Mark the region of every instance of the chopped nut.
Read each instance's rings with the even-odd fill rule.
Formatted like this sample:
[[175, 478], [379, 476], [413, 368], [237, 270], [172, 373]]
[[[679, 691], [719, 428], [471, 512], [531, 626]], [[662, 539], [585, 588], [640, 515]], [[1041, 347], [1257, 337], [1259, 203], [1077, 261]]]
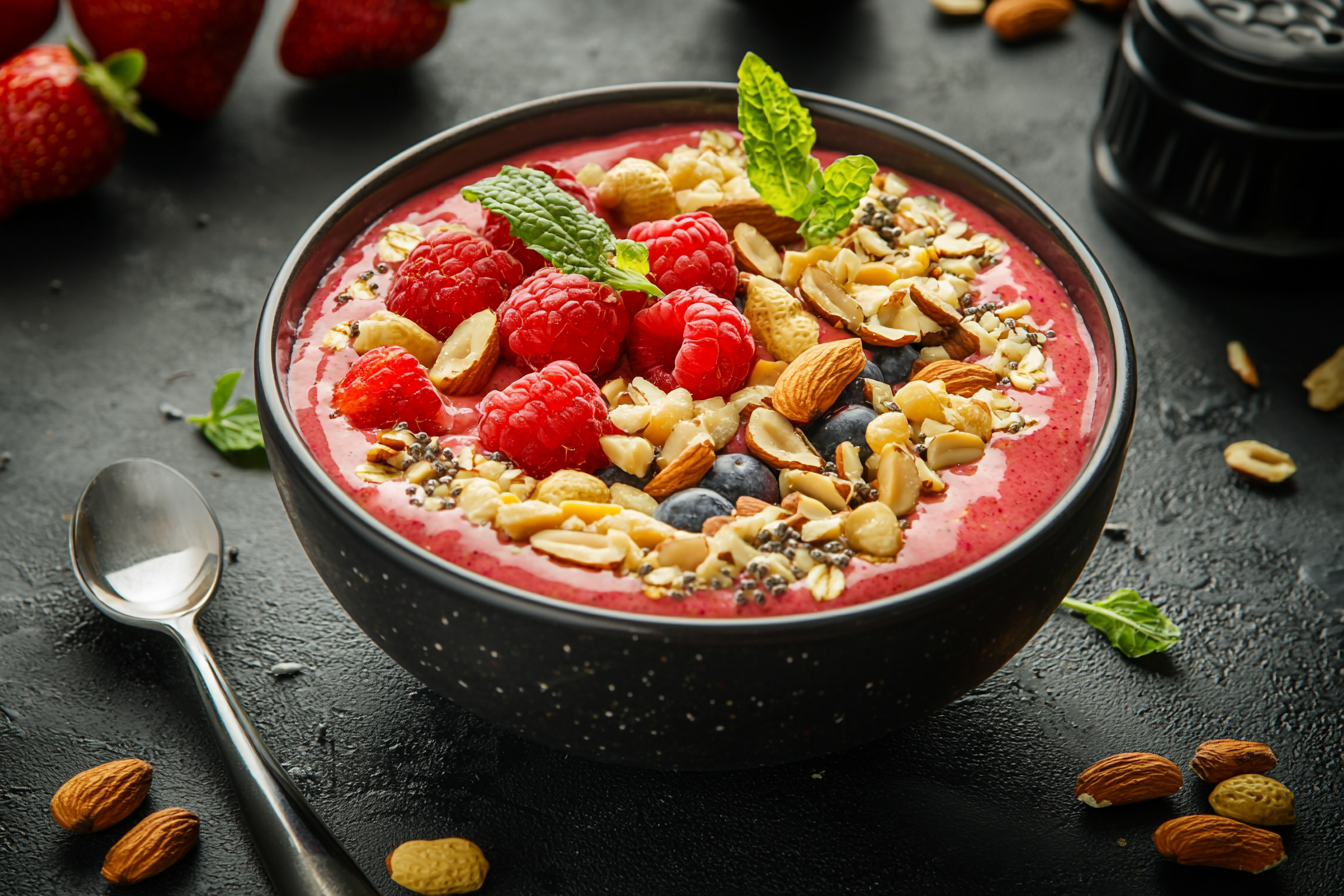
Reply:
[[853, 491], [853, 483], [812, 471], [789, 469], [782, 472], [780, 478], [781, 494], [785, 496], [794, 493], [799, 493], [818, 502], [832, 512], [837, 512], [847, 507], [849, 497]]
[[1264, 482], [1275, 483], [1281, 482], [1295, 473], [1296, 467], [1290, 456], [1286, 453], [1263, 443], [1252, 440], [1234, 442], [1224, 450], [1224, 458], [1229, 467], [1250, 477]]
[[376, 484], [401, 478], [401, 472], [384, 464], [368, 463], [358, 464], [354, 472], [357, 477], [364, 481]]
[[652, 444], [644, 438], [632, 436], [604, 436], [599, 439], [602, 448], [612, 464], [629, 474], [638, 477], [644, 477], [653, 461], [654, 453]]
[[653, 162], [628, 156], [607, 172], [596, 190], [597, 203], [614, 210], [622, 225], [628, 227], [641, 222], [671, 218], [678, 213], [675, 191], [667, 174]]
[[654, 551], [659, 567], [675, 566], [683, 570], [695, 570], [708, 556], [708, 540], [704, 534], [689, 534], [681, 533], [659, 544]]
[[881, 452], [877, 474], [878, 501], [885, 505], [898, 517], [908, 514], [916, 505], [922, 486], [916, 459], [894, 445], [886, 445]]
[[1344, 345], [1329, 358], [1314, 369], [1303, 382], [1303, 386], [1309, 391], [1308, 402], [1311, 407], [1324, 411], [1332, 411], [1344, 404]]
[[962, 432], [949, 432], [934, 437], [927, 444], [927, 465], [935, 471], [962, 464], [976, 462], [984, 455], [985, 443], [977, 436]]
[[645, 493], [640, 489], [623, 483], [614, 483], [610, 489], [612, 503], [627, 509], [650, 515], [657, 511], [658, 501]]
[[545, 478], [538, 484], [535, 495], [536, 499], [557, 505], [570, 500], [585, 501], [602, 504], [609, 503], [610, 492], [606, 484], [595, 476], [576, 470], [567, 469], [558, 471]]
[[813, 543], [830, 541], [838, 538], [843, 534], [845, 527], [845, 518], [838, 515], [829, 515], [822, 518], [808, 521], [803, 524], [800, 534], [803, 541]]
[[779, 377], [789, 364], [783, 361], [770, 361], [758, 360], [755, 364], [747, 382], [747, 386], [773, 386], [777, 381]]
[[388, 345], [400, 346], [412, 354], [423, 366], [433, 365], [440, 352], [440, 342], [411, 320], [386, 310], [375, 312], [359, 323], [358, 332], [351, 343], [356, 352], [361, 355], [375, 348]]
[[484, 390], [494, 372], [500, 353], [500, 344], [496, 316], [493, 311], [486, 309], [470, 316], [456, 327], [430, 364], [429, 377], [437, 388], [449, 395], [472, 395]]
[[753, 516], [768, 507], [773, 506], [766, 502], [756, 498], [748, 496], [739, 496], [735, 505], [735, 515], [739, 517], [748, 517]]
[[909, 443], [911, 436], [911, 429], [908, 421], [904, 414], [897, 412], [889, 412], [880, 414], [868, 423], [865, 433], [867, 444], [873, 452], [880, 453], [888, 445], [902, 446]]
[[377, 251], [381, 261], [393, 263], [404, 261], [413, 250], [424, 238], [422, 228], [410, 222], [399, 222], [391, 225], [385, 230], [377, 245]]
[[[466, 519], [473, 524], [480, 525], [493, 522], [499, 509], [505, 504], [497, 483], [479, 477], [463, 481], [462, 490], [456, 500]], [[513, 500], [518, 500], [510, 495]]]
[[744, 221], [739, 223], [732, 229], [733, 241], [732, 245], [740, 267], [750, 273], [764, 276], [777, 281], [783, 273], [783, 261], [775, 247], [751, 224]]
[[885, 502], [870, 502], [862, 505], [849, 514], [844, 525], [844, 535], [851, 546], [858, 551], [880, 558], [895, 557], [901, 546], [901, 531], [897, 516]]
[[820, 471], [825, 463], [790, 420], [779, 412], [765, 408], [758, 408], [750, 416], [746, 431], [746, 442], [751, 453], [776, 469], [795, 469]]
[[707, 441], [699, 441], [693, 443], [680, 453], [670, 465], [661, 471], [644, 487], [644, 491], [655, 498], [662, 499], [674, 492], [697, 484], [713, 464], [715, 455], [712, 445]]
[[593, 568], [608, 569], [621, 564], [626, 556], [625, 547], [603, 534], [569, 530], [556, 528], [539, 531], [529, 538], [531, 546], [553, 557]]
[[521, 541], [542, 530], [559, 527], [567, 514], [559, 507], [542, 501], [528, 500], [515, 504], [503, 505], [496, 510], [495, 525], [514, 540]]
[[586, 501], [571, 500], [561, 502], [559, 508], [565, 516], [575, 516], [586, 524], [594, 522], [600, 518], [619, 514], [624, 508], [619, 505], [608, 503], [598, 503]]

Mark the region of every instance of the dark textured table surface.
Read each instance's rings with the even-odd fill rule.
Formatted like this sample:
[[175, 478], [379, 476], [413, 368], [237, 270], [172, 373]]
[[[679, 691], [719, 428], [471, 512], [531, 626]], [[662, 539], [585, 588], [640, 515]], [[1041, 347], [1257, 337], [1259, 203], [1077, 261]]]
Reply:
[[[1299, 381], [1344, 339], [1344, 305], [1332, 274], [1271, 267], [1232, 283], [1153, 265], [1099, 221], [1088, 195], [1086, 135], [1095, 114], [1116, 26], [1084, 11], [1057, 38], [1010, 49], [980, 26], [943, 22], [922, 0], [863, 0], [849, 13], [823, 3], [807, 15], [760, 17], [725, 1], [477, 0], [458, 9], [440, 47], [407, 73], [312, 86], [281, 73], [273, 51], [285, 10], [273, 2], [231, 99], [217, 120], [192, 126], [161, 112], [162, 137], [132, 136], [122, 165], [98, 190], [74, 202], [23, 211], [0, 227], [0, 451], [9, 452], [0, 492], [0, 894], [107, 893], [98, 872], [103, 854], [130, 822], [93, 836], [64, 833], [48, 817], [48, 798], [74, 772], [118, 757], [140, 756], [157, 768], [145, 811], [182, 804], [202, 817], [201, 846], [178, 866], [138, 888], [139, 894], [269, 894], [182, 659], [169, 639], [116, 626], [85, 602], [67, 565], [66, 519], [84, 483], [103, 464], [127, 455], [152, 455], [182, 470], [203, 490], [240, 553], [200, 625], [257, 725], [313, 804], [384, 893], [402, 892], [387, 879], [381, 858], [402, 840], [460, 835], [479, 843], [493, 864], [485, 892], [498, 894], [865, 893], [1339, 893], [1344, 890], [1344, 801], [1339, 774], [1344, 740], [1344, 416], [1309, 410]], [[1129, 585], [1161, 603], [1186, 634], [1171, 653], [1131, 662], [1079, 619], [1058, 613], [1020, 655], [976, 691], [893, 738], [803, 765], [732, 774], [651, 773], [575, 761], [477, 721], [397, 668], [352, 624], [321, 584], [295, 539], [267, 471], [232, 467], [184, 423], [164, 420], [160, 402], [199, 413], [218, 372], [247, 365], [261, 298], [289, 248], [323, 206], [374, 164], [437, 130], [513, 103], [575, 88], [660, 79], [731, 79], [745, 49], [760, 51], [795, 85], [873, 104], [944, 131], [1009, 168], [1056, 206], [1094, 248], [1127, 304], [1141, 360], [1139, 421], [1112, 520], [1129, 525], [1128, 538], [1102, 540], [1075, 593], [1090, 600]], [[1200, 740], [1230, 736], [1269, 741], [1281, 759], [1276, 775], [1297, 793], [1300, 822], [1284, 834], [1289, 860], [1264, 876], [1165, 864], [1150, 844], [1153, 827], [1171, 816], [1206, 810], [1207, 787], [1191, 775], [1176, 797], [1126, 808], [1088, 810], [1071, 793], [1076, 772], [1100, 757], [1127, 749], [1160, 752], [1185, 766]], [[1248, 486], [1224, 466], [1219, 452], [1233, 438], [1261, 438], [1292, 453], [1300, 472], [1281, 488]], [[1235, 337], [1249, 345], [1264, 382], [1252, 392], [1226, 369], [1223, 345]], [[282, 660], [304, 664], [305, 673], [277, 680], [267, 670]]]

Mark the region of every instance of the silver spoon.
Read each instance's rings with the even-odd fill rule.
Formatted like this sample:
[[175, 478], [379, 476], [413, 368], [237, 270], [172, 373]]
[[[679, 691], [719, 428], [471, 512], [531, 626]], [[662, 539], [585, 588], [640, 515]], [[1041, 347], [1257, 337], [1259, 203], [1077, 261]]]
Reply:
[[222, 536], [216, 518], [197, 489], [173, 468], [149, 459], [127, 459], [107, 466], [94, 476], [82, 495], [71, 522], [70, 549], [76, 576], [90, 601], [112, 619], [138, 627], [166, 632], [176, 640], [189, 659], [200, 694], [209, 710], [215, 738], [233, 783], [261, 860], [276, 890], [284, 896], [377, 896], [377, 892], [310, 807], [254, 729], [196, 627], [195, 617], [215, 593], [221, 575]]

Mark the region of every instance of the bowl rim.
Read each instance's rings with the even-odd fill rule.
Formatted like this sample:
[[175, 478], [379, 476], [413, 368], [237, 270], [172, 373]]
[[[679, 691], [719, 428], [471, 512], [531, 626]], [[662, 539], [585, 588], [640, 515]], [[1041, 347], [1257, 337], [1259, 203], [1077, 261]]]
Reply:
[[[976, 151], [932, 129], [880, 109], [818, 93], [794, 91], [809, 111], [910, 144], [949, 162], [980, 183], [1004, 190], [1006, 201], [1035, 218], [1072, 257], [1095, 297], [1111, 343], [1111, 399], [1088, 458], [1067, 488], [1044, 513], [1006, 543], [967, 567], [909, 590], [848, 607], [810, 613], [748, 618], [696, 618], [645, 614], [594, 607], [526, 591], [454, 565], [392, 530], [342, 490], [318, 463], [292, 416], [277, 353], [278, 323], [296, 273], [308, 260], [309, 251], [339, 220], [380, 189], [457, 145], [542, 116], [599, 105], [736, 98], [736, 84], [705, 81], [672, 81], [599, 87], [544, 97], [488, 113], [432, 135], [397, 154], [365, 174], [324, 209], [295, 244], [274, 279], [260, 313], [254, 359], [257, 398], [281, 443], [267, 443], [267, 451], [283, 451], [317, 497], [360, 535], [401, 566], [410, 565], [455, 592], [564, 625], [680, 640], [692, 635], [725, 634], [733, 639], [790, 637], [799, 629], [834, 633], [924, 614], [952, 593], [990, 578], [1015, 556], [1054, 534], [1098, 485], [1111, 463], [1123, 463], [1137, 399], [1135, 350], [1125, 314], [1115, 290], [1091, 250], [1055, 210], [1021, 181]], [[887, 130], [874, 129], [874, 119]]]

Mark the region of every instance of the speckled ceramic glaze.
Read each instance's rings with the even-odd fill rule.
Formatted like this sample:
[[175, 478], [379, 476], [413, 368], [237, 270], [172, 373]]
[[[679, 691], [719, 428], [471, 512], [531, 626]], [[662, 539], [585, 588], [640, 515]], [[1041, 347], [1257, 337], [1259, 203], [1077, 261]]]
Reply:
[[1066, 287], [1096, 345], [1098, 393], [1093, 452], [1075, 482], [1049, 511], [1006, 546], [947, 578], [888, 598], [824, 613], [748, 620], [698, 620], [607, 611], [528, 594], [459, 569], [392, 532], [363, 510], [326, 475], [300, 435], [284, 385], [295, 329], [320, 278], [347, 244], [394, 204], [486, 162], [560, 140], [606, 134], [659, 123], [732, 119], [737, 106], [734, 85], [682, 83], [604, 89], [538, 101], [476, 120], [427, 140], [370, 173], [327, 209], [296, 246], [277, 277], [262, 313], [257, 340], [257, 392], [266, 440], [279, 491], [311, 561], [351, 617], [395, 660], [432, 687], [485, 718], [567, 752], [603, 761], [682, 769], [727, 769], [793, 761], [853, 746], [890, 732], [966, 692], [998, 669], [1034, 634], [1072, 585], [1098, 539], [1116, 488], [1135, 411], [1134, 355], [1122, 310], [1105, 276], [1081, 240], [1045, 203], [998, 167], [948, 139], [881, 111], [804, 93], [822, 144], [868, 154], [882, 164], [953, 190], [998, 219], [1040, 256]]

